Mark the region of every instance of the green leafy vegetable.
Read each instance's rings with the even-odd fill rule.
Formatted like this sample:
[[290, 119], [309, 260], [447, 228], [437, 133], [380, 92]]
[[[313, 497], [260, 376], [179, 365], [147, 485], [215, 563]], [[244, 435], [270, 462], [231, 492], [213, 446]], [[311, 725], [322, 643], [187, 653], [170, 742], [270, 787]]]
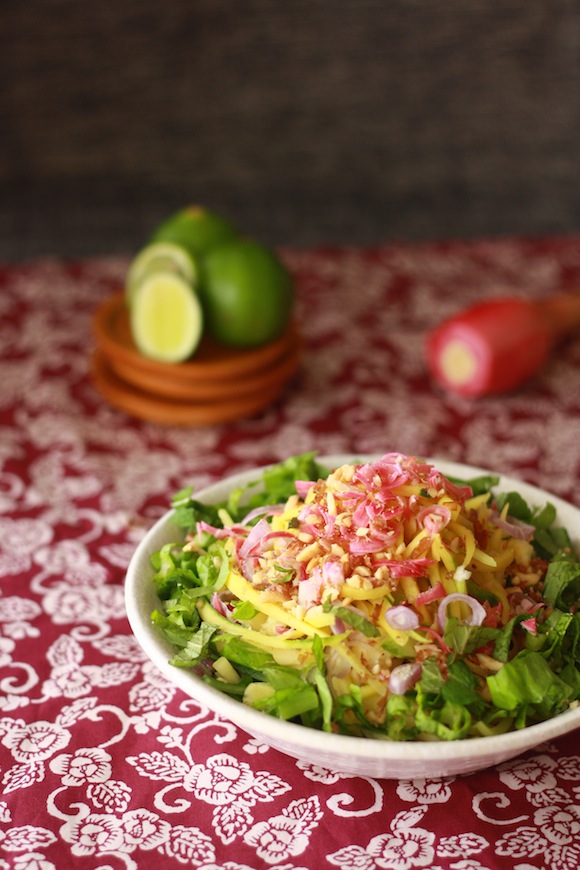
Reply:
[[415, 695], [396, 695], [390, 694], [387, 700], [386, 723], [386, 732], [389, 739], [398, 741], [405, 740], [416, 740], [420, 733], [416, 720], [417, 706]]
[[472, 653], [484, 646], [491, 641], [496, 640], [500, 633], [500, 629], [483, 626], [472, 626], [465, 623], [455, 617], [448, 617], [446, 623], [443, 635], [443, 641], [451, 650], [460, 655], [467, 655]]
[[286, 720], [294, 719], [308, 713], [319, 710], [320, 703], [318, 695], [314, 686], [304, 680], [300, 672], [292, 668], [276, 666], [268, 666], [261, 671], [265, 682], [269, 684], [274, 691], [270, 697], [265, 699], [260, 706], [264, 711]]
[[363, 634], [368, 637], [375, 637], [381, 635], [376, 625], [367, 620], [362, 614], [353, 611], [346, 606], [340, 605], [333, 605], [326, 601], [323, 605], [323, 611], [326, 613], [332, 613], [336, 618], [340, 619]]
[[564, 710], [572, 694], [571, 686], [555, 674], [545, 659], [540, 653], [528, 650], [523, 650], [507, 663], [495, 674], [486, 678], [492, 700], [496, 707], [519, 714], [518, 722], [522, 728], [530, 714], [544, 720]]
[[189, 532], [195, 530], [197, 522], [205, 521], [211, 525], [220, 525], [219, 521], [218, 510], [216, 506], [203, 503], [193, 498], [193, 487], [187, 487], [175, 494], [172, 500], [173, 516], [173, 520], [177, 526]]
[[572, 544], [567, 530], [559, 527], [553, 527], [549, 528], [537, 528], [534, 537], [534, 544], [539, 556], [546, 558], [551, 559], [561, 553], [570, 553], [572, 549]]
[[255, 606], [255, 605], [248, 601], [235, 601], [233, 606], [235, 618], [242, 621], [251, 621], [259, 612]]
[[541, 508], [531, 508], [519, 492], [513, 491], [498, 494], [495, 498], [497, 508], [500, 512], [507, 504], [510, 517], [535, 526], [538, 529], [547, 529], [554, 523], [556, 516], [556, 511], [554, 506], [549, 502]]
[[556, 516], [556, 510], [553, 504], [549, 502], [538, 508], [531, 508], [520, 493], [512, 491], [507, 493], [501, 493], [495, 497], [496, 505], [500, 512], [507, 503], [510, 517], [520, 520], [535, 527], [534, 542], [538, 555], [550, 559], [562, 551], [571, 552], [571, 541], [567, 530], [555, 526]]
[[310, 452], [291, 457], [283, 462], [265, 468], [260, 479], [235, 490], [230, 495], [226, 504], [231, 515], [239, 520], [247, 510], [266, 504], [277, 504], [285, 502], [295, 491], [295, 483], [299, 480], [316, 480], [327, 475], [328, 471], [315, 460], [315, 452]]
[[492, 606], [499, 604], [499, 600], [495, 594], [489, 590], [483, 588], [470, 579], [466, 581], [467, 593], [482, 602], [487, 602]]
[[513, 637], [514, 629], [523, 621], [529, 618], [529, 614], [525, 613], [515, 615], [499, 632], [493, 647], [493, 657], [499, 661], [503, 662], [507, 662], [509, 655]]
[[156, 610], [151, 615], [152, 623], [158, 627], [173, 646], [180, 648], [186, 647], [198, 628], [201, 620], [196, 610], [195, 615], [198, 621], [192, 620], [192, 624], [186, 624], [182, 618], [182, 614], [177, 615], [173, 614], [169, 615]]
[[[188, 550], [178, 543], [167, 543], [152, 558], [155, 586], [163, 606], [150, 617], [174, 648], [173, 665], [194, 669], [208, 684], [270, 715], [327, 731], [363, 735], [386, 740], [436, 739], [445, 741], [501, 733], [559, 714], [580, 696], [580, 562], [574, 555], [569, 533], [556, 525], [556, 511], [552, 504], [532, 508], [518, 492], [493, 493], [500, 479], [492, 474], [454, 483], [470, 486], [475, 496], [489, 493], [489, 503], [501, 512], [508, 505], [508, 517], [534, 526], [533, 548], [537, 557], [550, 561], [544, 580], [528, 592], [538, 605], [530, 612], [513, 612], [505, 626], [469, 625], [449, 615], [442, 630], [443, 651], [436, 655], [418, 656], [425, 639], [410, 631], [403, 645], [384, 635], [373, 621], [354, 607], [325, 601], [321, 609], [362, 634], [355, 641], [396, 664], [421, 660], [421, 677], [403, 696], [389, 692], [379, 722], [366, 712], [365, 699], [372, 686], [349, 683], [336, 694], [327, 646], [338, 648], [336, 636], [287, 639], [284, 646], [277, 635], [274, 653], [251, 641], [264, 622], [273, 633], [267, 609], [259, 610], [259, 600], [237, 600], [229, 588], [230, 557], [216, 529], [239, 521], [254, 507], [283, 503], [296, 491], [295, 482], [317, 480], [328, 474], [311, 451], [265, 469], [260, 479], [234, 491], [221, 504], [207, 505], [195, 499], [191, 486], [179, 491], [172, 500], [175, 524], [196, 540]], [[466, 592], [500, 612], [503, 599], [468, 578]], [[296, 567], [286, 567], [281, 558], [276, 581], [287, 590], [296, 579]], [[486, 660], [482, 653], [494, 658], [499, 669], [484, 681], [478, 663]], [[212, 597], [229, 585], [222, 599], [227, 614]], [[197, 532], [199, 522], [207, 524], [207, 531]]]
[[229, 635], [220, 651], [223, 655], [238, 668], [240, 666], [255, 678], [259, 678], [264, 669], [275, 666], [275, 661], [270, 653], [251, 644], [239, 637]]
[[208, 654], [208, 649], [210, 641], [216, 629], [214, 627], [202, 622], [197, 630], [192, 635], [183, 648], [170, 660], [171, 664], [180, 667], [191, 667], [195, 665]]
[[567, 609], [580, 599], [580, 563], [567, 554], [560, 554], [553, 559], [548, 567], [544, 583], [544, 598], [549, 604], [562, 609]]
[[495, 475], [481, 475], [468, 479], [462, 479], [450, 476], [449, 479], [457, 485], [462, 486], [467, 486], [471, 487], [474, 496], [482, 495], [491, 492], [493, 488], [498, 485], [500, 478]]

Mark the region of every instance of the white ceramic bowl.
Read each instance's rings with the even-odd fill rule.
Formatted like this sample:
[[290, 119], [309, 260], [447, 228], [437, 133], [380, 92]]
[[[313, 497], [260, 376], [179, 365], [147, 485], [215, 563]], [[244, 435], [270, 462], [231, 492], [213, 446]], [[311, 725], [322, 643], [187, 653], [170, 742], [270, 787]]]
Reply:
[[[326, 733], [275, 718], [255, 710], [207, 685], [191, 671], [177, 668], [169, 664], [173, 649], [150, 622], [150, 613], [161, 606], [153, 584], [149, 557], [165, 543], [181, 539], [182, 533], [173, 523], [170, 510], [153, 526], [137, 548], [128, 568], [125, 589], [126, 610], [133, 632], [147, 655], [173, 684], [220, 716], [229, 720], [254, 737], [290, 756], [312, 764], [348, 774], [393, 779], [433, 778], [465, 774], [501, 763], [541, 744], [580, 727], [580, 708], [568, 711], [548, 721], [502, 735], [448, 742], [394, 742]], [[576, 547], [580, 538], [580, 510], [556, 497], [514, 479], [500, 476], [500, 484], [495, 490], [517, 490], [531, 504], [541, 506], [548, 500], [557, 508], [559, 524], [568, 529]], [[260, 476], [262, 468], [230, 477], [197, 493], [195, 497], [210, 504], [222, 501], [232, 489]], [[483, 469], [432, 459], [432, 463], [446, 475], [466, 479], [491, 472]], [[336, 467], [347, 462], [369, 461], [377, 456], [339, 455], [319, 458], [325, 466]]]

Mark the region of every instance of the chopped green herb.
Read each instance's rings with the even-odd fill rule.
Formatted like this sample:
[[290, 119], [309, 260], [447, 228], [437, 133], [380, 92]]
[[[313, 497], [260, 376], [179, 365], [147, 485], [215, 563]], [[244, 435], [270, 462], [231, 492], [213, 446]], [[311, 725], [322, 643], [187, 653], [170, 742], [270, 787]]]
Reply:
[[326, 601], [323, 605], [323, 611], [326, 613], [332, 613], [336, 618], [340, 619], [363, 634], [368, 637], [377, 637], [380, 633], [377, 627], [363, 616], [346, 606], [334, 605]]

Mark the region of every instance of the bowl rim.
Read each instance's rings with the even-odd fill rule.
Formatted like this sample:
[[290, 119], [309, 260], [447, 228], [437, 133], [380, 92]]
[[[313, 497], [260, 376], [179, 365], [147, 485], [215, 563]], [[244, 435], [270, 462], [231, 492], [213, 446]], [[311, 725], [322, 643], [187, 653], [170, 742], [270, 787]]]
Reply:
[[[449, 741], [392, 741], [325, 732], [264, 714], [206, 684], [190, 671], [170, 665], [168, 659], [172, 649], [142, 612], [143, 600], [156, 597], [153, 587], [145, 589], [146, 579], [138, 571], [152, 552], [151, 542], [163, 532], [169, 531], [173, 510], [169, 510], [158, 519], [138, 545], [128, 567], [125, 583], [125, 600], [127, 616], [134, 635], [146, 653], [169, 680], [197, 701], [249, 733], [258, 736], [265, 741], [293, 745], [293, 752], [318, 753], [337, 756], [353, 755], [362, 762], [383, 761], [432, 761], [435, 755], [439, 762], [483, 759], [493, 754], [494, 746], [503, 755], [511, 757], [580, 727], [580, 706], [562, 713], [546, 721], [502, 734]], [[563, 515], [575, 516], [580, 536], [580, 509], [547, 491], [514, 477], [484, 468], [436, 458], [425, 459], [447, 476], [474, 477], [486, 474], [497, 475], [500, 479], [497, 489], [516, 488], [526, 498], [542, 504], [548, 499], [555, 506], [560, 522]], [[220, 501], [229, 489], [260, 477], [267, 464], [231, 475], [196, 492], [196, 499]], [[316, 456], [317, 461], [325, 466], [348, 462], [367, 462], [379, 458], [382, 454], [348, 453]]]

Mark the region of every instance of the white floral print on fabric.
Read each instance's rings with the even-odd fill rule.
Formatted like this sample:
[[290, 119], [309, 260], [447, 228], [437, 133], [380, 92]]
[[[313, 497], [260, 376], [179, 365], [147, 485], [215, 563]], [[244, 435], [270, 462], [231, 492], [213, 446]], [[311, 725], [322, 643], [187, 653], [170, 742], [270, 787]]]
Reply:
[[90, 380], [90, 322], [97, 305], [121, 287], [128, 260], [113, 259], [71, 264], [51, 260], [0, 269], [1, 345], [0, 448], [0, 870], [94, 870], [98, 867], [222, 870], [377, 870], [575, 870], [580, 864], [580, 760], [574, 735], [472, 777], [382, 781], [342, 774], [283, 756], [185, 696], [147, 660], [132, 636], [124, 613], [123, 578], [130, 556], [150, 525], [167, 510], [170, 494], [190, 482], [198, 489], [234, 472], [311, 449], [322, 453], [404, 451], [483, 465], [524, 478], [578, 503], [580, 476], [579, 342], [572, 338], [545, 369], [522, 390], [477, 404], [444, 395], [427, 380], [423, 358], [423, 332], [442, 318], [486, 295], [523, 294], [533, 298], [580, 286], [580, 240], [508, 240], [386, 246], [375, 250], [283, 251], [297, 282], [297, 316], [304, 342], [304, 363], [282, 400], [252, 419], [206, 428], [165, 427], [134, 420], [104, 403]]

